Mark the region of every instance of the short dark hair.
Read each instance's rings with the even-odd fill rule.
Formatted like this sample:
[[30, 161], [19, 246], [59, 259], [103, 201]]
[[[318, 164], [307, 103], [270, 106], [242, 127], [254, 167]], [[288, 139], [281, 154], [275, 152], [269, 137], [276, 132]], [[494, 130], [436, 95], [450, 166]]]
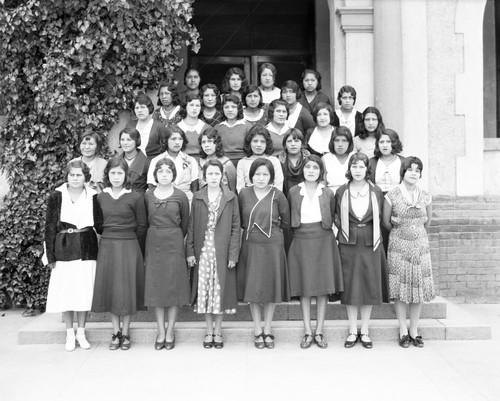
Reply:
[[363, 153], [359, 152], [361, 153], [356, 153], [351, 156], [348, 162], [348, 166], [347, 171], [345, 175], [350, 183], [353, 179], [350, 169], [352, 165], [360, 161], [362, 161], [366, 167], [367, 168], [365, 176], [365, 178], [368, 182], [372, 174], [369, 162], [369, 160], [368, 156]]
[[205, 160], [208, 156], [202, 148], [202, 140], [205, 135], [208, 139], [212, 139], [215, 145], [215, 153], [216, 157], [223, 157], [225, 153], [223, 147], [222, 139], [220, 135], [216, 129], [212, 127], [209, 127], [199, 135], [198, 140], [200, 152], [200, 157]]
[[266, 148], [264, 153], [267, 155], [272, 155], [274, 150], [272, 140], [269, 132], [264, 126], [257, 124], [250, 129], [246, 135], [244, 141], [243, 150], [247, 157], [252, 156], [251, 142], [253, 138], [257, 135], [261, 135], [265, 138], [266, 142]]
[[265, 69], [269, 69], [272, 73], [274, 78], [274, 83], [276, 83], [277, 74], [277, 70], [276, 68], [273, 64], [266, 62], [262, 64], [261, 64], [258, 69], [259, 83], [260, 81], [260, 77]]
[[238, 75], [241, 79], [241, 86], [239, 91], [241, 95], [247, 88], [248, 86], [248, 81], [244, 72], [240, 68], [236, 67], [231, 67], [226, 73], [222, 81], [221, 87], [222, 93], [227, 94], [231, 93], [231, 89], [230, 86], [229, 81], [232, 75]]
[[281, 87], [281, 95], [285, 89], [291, 89], [295, 94], [296, 92], [296, 99], [298, 100], [301, 98], [302, 94], [302, 92], [299, 85], [294, 81], [292, 80], [288, 80], [284, 82]]
[[406, 172], [409, 168], [411, 168], [412, 164], [417, 164], [420, 170], [420, 178], [422, 175], [423, 167], [423, 163], [420, 158], [419, 158], [415, 156], [410, 156], [405, 158], [404, 158], [401, 163], [400, 174], [401, 181], [402, 181]]
[[269, 159], [263, 158], [262, 157], [255, 160], [254, 160], [250, 167], [249, 176], [251, 182], [253, 183], [253, 178], [256, 172], [256, 171], [259, 167], [263, 166], [267, 167], [268, 170], [270, 174], [270, 179], [269, 183], [271, 186], [274, 182], [275, 176], [275, 171], [272, 163]]
[[80, 146], [82, 142], [88, 138], [92, 138], [95, 140], [96, 144], [96, 155], [97, 155], [101, 152], [103, 145], [103, 140], [101, 136], [97, 133], [93, 132], [89, 129], [87, 129], [81, 134], [80, 135], [79, 140]]
[[377, 132], [376, 139], [374, 154], [375, 157], [380, 158], [382, 154], [379, 148], [379, 141], [382, 135], [386, 135], [390, 138], [392, 145], [392, 149], [391, 154], [400, 154], [403, 150], [403, 145], [396, 131], [387, 128], [380, 131], [382, 132]]
[[109, 159], [104, 170], [103, 185], [105, 187], [112, 187], [109, 178], [109, 173], [112, 168], [118, 167], [123, 170], [125, 174], [125, 178], [123, 186], [127, 189], [130, 189], [131, 183], [130, 185], [129, 172], [129, 167], [127, 162], [123, 158], [119, 157], [113, 157]]
[[268, 120], [270, 123], [273, 119], [275, 109], [279, 106], [285, 106], [287, 113], [287, 119], [289, 115], [289, 110], [288, 103], [281, 99], [275, 99], [269, 104], [268, 109]]
[[[218, 167], [222, 175], [224, 174], [224, 168], [222, 164], [219, 160], [215, 159], [209, 159], [204, 165], [202, 169], [203, 179], [206, 180], [206, 172], [209, 166], [214, 166]], [[221, 182], [222, 184], [222, 179]]]
[[329, 150], [332, 154], [336, 154], [335, 152], [334, 145], [334, 141], [337, 137], [341, 137], [341, 136], [346, 138], [349, 144], [348, 148], [346, 151], [347, 154], [351, 153], [354, 149], [353, 138], [352, 134], [349, 128], [344, 126], [340, 126], [335, 128], [330, 139], [329, 145], [328, 146]]
[[339, 105], [341, 104], [341, 98], [344, 93], [349, 93], [352, 95], [353, 99], [353, 104], [357, 103], [356, 102], [356, 98], [357, 94], [355, 88], [349, 85], [345, 85], [341, 87], [338, 93], [337, 98]]
[[330, 120], [330, 124], [333, 124], [334, 118], [334, 110], [332, 106], [324, 102], [319, 102], [314, 108], [312, 114], [313, 119], [316, 124], [317, 124], [317, 114], [318, 114], [320, 110], [326, 109], [329, 113]]
[[160, 137], [160, 143], [162, 151], [163, 152], [168, 151], [168, 141], [173, 134], [178, 132], [183, 140], [183, 144], [181, 148], [181, 152], [185, 150], [188, 143], [188, 139], [185, 134], [183, 130], [176, 125], [171, 126], [165, 127], [165, 131], [164, 132]]
[[[183, 106], [180, 110], [179, 113], [180, 117], [184, 119], [185, 118], [187, 117], [187, 104], [194, 100], [199, 100], [200, 104], [200, 106], [204, 105], [203, 104], [202, 100], [199, 94], [187, 94], [185, 98], [185, 102]], [[201, 107], [200, 108], [200, 115], [201, 113]]]
[[[123, 134], [128, 134], [132, 140], [134, 140], [137, 149], [141, 144], [141, 139], [140, 132], [134, 127], [125, 127], [119, 134], [119, 141], [120, 141]], [[119, 143], [118, 147], [121, 147]]]
[[289, 137], [291, 137], [294, 139], [298, 139], [302, 142], [302, 146], [300, 147], [304, 148], [306, 147], [305, 138], [303, 134], [299, 129], [295, 128], [290, 128], [292, 129], [287, 130], [283, 137], [282, 144], [284, 150], [286, 153], [286, 143]]
[[216, 85], [211, 83], [209, 83], [202, 86], [199, 93], [202, 103], [202, 108], [204, 107], [203, 100], [203, 96], [205, 91], [211, 89], [214, 93], [216, 97], [216, 104], [215, 109], [219, 110], [221, 106], [221, 102], [220, 91]]
[[377, 128], [375, 132], [375, 137], [385, 128], [380, 111], [375, 107], [371, 106], [369, 106], [364, 110], [362, 114], [362, 118], [360, 122], [359, 132], [359, 137], [362, 139], [366, 139], [369, 135], [369, 134], [366, 130], [364, 123], [364, 118], [365, 120], [366, 115], [371, 113], [376, 115], [378, 120], [378, 124]]
[[137, 96], [135, 98], [133, 103], [134, 109], [136, 104], [144, 105], [147, 106], [148, 110], [149, 110], [149, 114], [152, 114], [154, 111], [154, 105], [152, 101], [149, 96], [148, 96], [143, 92], [139, 92]]
[[153, 175], [156, 182], [158, 183], [157, 174], [161, 167], [165, 165], [166, 166], [171, 170], [173, 175], [172, 182], [175, 181], [176, 177], [177, 177], [177, 173], [174, 161], [170, 159], [165, 157], [158, 160], [154, 168]]
[[318, 91], [322, 88], [321, 81], [321, 74], [317, 71], [313, 69], [308, 69], [310, 68], [306, 69], [302, 72], [301, 80], [302, 84], [302, 89], [304, 89], [303, 82], [307, 74], [311, 74], [315, 76], [318, 82], [316, 89]]
[[166, 81], [162, 81], [159, 86], [157, 96], [158, 97], [157, 104], [158, 106], [162, 106], [162, 104], [160, 98], [160, 92], [162, 88], [167, 88], [168, 90], [171, 94], [172, 98], [172, 102], [174, 106], [180, 105], [180, 99], [178, 94], [177, 85], [174, 83]]
[[261, 91], [257, 85], [250, 85], [243, 91], [242, 96], [242, 100], [244, 107], [248, 107], [246, 100], [247, 95], [252, 93], [254, 92], [258, 92], [260, 99], [259, 103], [257, 107], [260, 108], [264, 107], [263, 98]]
[[90, 169], [87, 164], [80, 159], [75, 159], [67, 163], [65, 170], [66, 170], [66, 176], [69, 175], [70, 171], [72, 168], [81, 169], [86, 183], [90, 181], [91, 177]]
[[237, 114], [236, 119], [238, 120], [243, 119], [243, 108], [241, 99], [238, 96], [229, 94], [227, 95], [223, 95], [223, 97], [221, 107], [222, 112], [223, 116], [223, 120], [226, 122], [227, 118], [224, 113], [223, 108], [226, 103], [231, 102], [235, 103], [237, 106]]
[[300, 172], [300, 179], [301, 181], [305, 181], [304, 172], [304, 168], [305, 166], [309, 161], [314, 162], [318, 164], [320, 169], [320, 173], [317, 182], [323, 181], [325, 172], [325, 167], [323, 161], [318, 155], [312, 154], [304, 158]]

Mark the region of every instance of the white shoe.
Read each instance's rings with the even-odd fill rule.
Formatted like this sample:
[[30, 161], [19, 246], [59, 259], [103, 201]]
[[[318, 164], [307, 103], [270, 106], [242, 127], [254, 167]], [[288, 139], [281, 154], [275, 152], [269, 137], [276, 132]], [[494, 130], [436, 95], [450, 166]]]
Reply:
[[65, 347], [66, 351], [72, 351], [74, 350], [76, 346], [75, 341], [76, 340], [75, 336], [67, 336], [66, 339]]
[[90, 349], [91, 347], [84, 334], [82, 335], [77, 335], [76, 337], [76, 341], [82, 349]]

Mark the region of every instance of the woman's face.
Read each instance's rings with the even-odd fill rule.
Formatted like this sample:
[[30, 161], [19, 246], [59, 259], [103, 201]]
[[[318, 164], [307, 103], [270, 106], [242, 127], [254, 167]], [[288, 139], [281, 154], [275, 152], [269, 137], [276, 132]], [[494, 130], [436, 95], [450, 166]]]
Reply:
[[86, 136], [82, 141], [80, 145], [80, 149], [82, 156], [87, 157], [94, 157], [96, 154], [97, 148], [97, 144], [95, 138], [91, 136]]
[[297, 102], [297, 96], [295, 92], [291, 89], [290, 88], [286, 88], [282, 90], [282, 99], [286, 102], [291, 106], [293, 107]]
[[326, 127], [331, 124], [329, 123], [331, 122], [330, 113], [326, 108], [322, 109], [318, 111], [316, 116], [317, 124], [320, 127]]
[[186, 115], [192, 118], [198, 118], [199, 115], [201, 111], [201, 104], [199, 99], [194, 99], [187, 103], [186, 106]]
[[185, 80], [185, 83], [188, 89], [193, 90], [194, 90], [198, 89], [200, 82], [200, 77], [197, 71], [196, 70], [192, 70], [187, 73]]
[[229, 101], [223, 105], [223, 112], [227, 120], [234, 120], [237, 118], [238, 112], [238, 108], [236, 103]]
[[134, 109], [134, 111], [136, 115], [139, 120], [145, 120], [151, 115], [147, 106], [142, 104], [136, 103]]
[[255, 92], [248, 93], [245, 98], [247, 106], [251, 108], [257, 108], [259, 104], [261, 99], [258, 91], [253, 91]]
[[173, 173], [171, 169], [166, 165], [162, 165], [159, 169], [156, 174], [158, 184], [161, 185], [169, 185], [172, 183], [173, 179]]
[[392, 142], [389, 136], [384, 134], [380, 138], [378, 144], [379, 149], [383, 156], [388, 156], [392, 154]]
[[217, 98], [215, 93], [213, 89], [206, 89], [203, 94], [203, 104], [206, 108], [210, 108], [211, 109], [215, 107], [217, 102]]
[[364, 119], [364, 125], [366, 130], [370, 133], [371, 133], [375, 132], [378, 126], [378, 118], [376, 114], [372, 113], [367, 113]]
[[212, 165], [207, 168], [205, 175], [205, 179], [207, 183], [208, 186], [212, 188], [216, 188], [220, 186], [221, 181], [222, 177], [222, 174], [220, 170], [217, 166], [212, 166]]
[[358, 182], [365, 180], [366, 176], [367, 168], [363, 161], [360, 160], [350, 166], [350, 171], [353, 178], [353, 181]]
[[303, 170], [304, 177], [306, 182], [318, 182], [320, 175], [321, 172], [320, 167], [315, 161], [309, 161], [304, 165]]
[[287, 139], [285, 143], [286, 146], [286, 150], [289, 155], [296, 155], [300, 153], [302, 145], [302, 141], [297, 138], [295, 140], [291, 134]]
[[413, 185], [417, 184], [419, 180], [421, 175], [421, 171], [419, 166], [417, 164], [413, 163], [410, 168], [407, 169], [403, 177], [403, 182], [407, 183], [405, 184]]
[[242, 81], [242, 80], [239, 74], [232, 74], [229, 79], [229, 85], [231, 90], [234, 91], [238, 91], [241, 89]]
[[340, 155], [344, 155], [347, 151], [349, 146], [349, 142], [347, 138], [344, 136], [337, 136], [334, 140], [334, 148], [335, 154]]
[[260, 79], [261, 85], [264, 89], [265, 88], [271, 89], [274, 85], [274, 75], [270, 69], [266, 68], [261, 72]]
[[76, 168], [72, 167], [69, 172], [67, 178], [68, 184], [70, 188], [75, 189], [81, 189], [84, 187], [85, 181], [85, 177], [81, 168]]
[[214, 155], [216, 151], [216, 146], [214, 141], [213, 138], [208, 138], [208, 136], [204, 135], [203, 136], [201, 142], [201, 147], [204, 152], [208, 156]]
[[120, 146], [126, 154], [127, 153], [131, 152], [136, 149], [136, 144], [135, 140], [132, 139], [128, 133], [123, 133], [120, 138]]
[[177, 132], [173, 132], [168, 140], [167, 144], [168, 148], [169, 151], [175, 154], [177, 154], [181, 151], [183, 144], [183, 139], [181, 135]]
[[167, 87], [162, 87], [160, 90], [159, 95], [162, 106], [167, 107], [171, 106], [173, 102], [172, 94]]
[[304, 88], [306, 92], [314, 92], [316, 89], [318, 85], [318, 81], [315, 75], [316, 74], [309, 73], [304, 77], [303, 84]]
[[265, 153], [266, 147], [266, 140], [264, 136], [259, 134], [258, 135], [254, 135], [250, 143], [250, 147], [252, 151], [252, 154], [256, 156], [261, 156]]
[[343, 111], [350, 111], [353, 109], [354, 103], [354, 98], [350, 92], [345, 92], [341, 95], [340, 100], [340, 106]]
[[267, 167], [265, 166], [261, 166], [256, 169], [254, 176], [252, 178], [252, 182], [256, 188], [260, 189], [264, 189], [270, 185], [270, 181], [271, 177], [270, 173]]
[[125, 172], [121, 167], [117, 166], [109, 170], [108, 177], [111, 184], [113, 188], [122, 188], [124, 184], [125, 180]]
[[279, 105], [274, 109], [273, 116], [273, 120], [276, 124], [281, 125], [285, 124], [287, 117], [287, 110], [285, 106], [283, 105]]

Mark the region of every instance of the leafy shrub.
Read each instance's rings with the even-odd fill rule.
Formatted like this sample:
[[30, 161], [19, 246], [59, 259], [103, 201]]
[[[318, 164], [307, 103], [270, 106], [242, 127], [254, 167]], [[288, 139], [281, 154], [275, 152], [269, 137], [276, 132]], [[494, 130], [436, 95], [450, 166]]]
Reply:
[[198, 51], [199, 41], [197, 30], [188, 22], [192, 16], [192, 0], [28, 0], [24, 1], [0, 0], [0, 81], [1, 105], [8, 117], [5, 129], [0, 134], [0, 165], [10, 184], [10, 190], [0, 211], [0, 304], [22, 305], [36, 309], [44, 309], [49, 273], [41, 262], [46, 199], [57, 183], [62, 181], [64, 165], [78, 153], [78, 135], [89, 128], [105, 136], [118, 119], [118, 114], [129, 106], [129, 102], [136, 91], [153, 89], [161, 79], [170, 79], [183, 62], [179, 57], [179, 50], [186, 45]]

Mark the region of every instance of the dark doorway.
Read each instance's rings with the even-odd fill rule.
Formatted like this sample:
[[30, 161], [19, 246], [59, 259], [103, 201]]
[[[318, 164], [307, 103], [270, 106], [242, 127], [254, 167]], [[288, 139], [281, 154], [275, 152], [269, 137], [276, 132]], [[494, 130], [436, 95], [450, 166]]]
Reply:
[[237, 0], [233, 1], [211, 0], [197, 0], [194, 5], [195, 12], [194, 23], [200, 33], [202, 39], [200, 53], [190, 55], [190, 65], [199, 68], [203, 83], [214, 83], [219, 86], [227, 69], [236, 66], [244, 70], [250, 83], [258, 84], [257, 70], [262, 62], [272, 62], [278, 69], [276, 83], [278, 87], [284, 80], [292, 79], [299, 82], [303, 69], [314, 65], [315, 32], [314, 1], [310, 0]]

